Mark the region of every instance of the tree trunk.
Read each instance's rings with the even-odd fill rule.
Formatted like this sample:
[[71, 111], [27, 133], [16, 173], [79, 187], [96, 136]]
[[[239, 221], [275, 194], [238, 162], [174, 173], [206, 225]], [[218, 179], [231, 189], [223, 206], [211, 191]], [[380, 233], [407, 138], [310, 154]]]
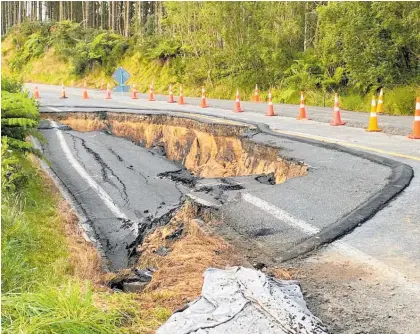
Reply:
[[305, 52], [307, 48], [307, 40], [308, 22], [308, 3], [305, 4], [304, 15], [304, 36], [303, 51]]
[[40, 21], [42, 21], [42, 1], [37, 1], [37, 6], [38, 12], [37, 19]]
[[7, 4], [5, 2], [1, 2], [1, 35], [3, 36], [5, 35], [6, 25], [5, 14], [7, 9], [6, 8]]
[[22, 7], [22, 2], [20, 1], [18, 1], [18, 7], [17, 22], [19, 24], [21, 24]]
[[85, 13], [86, 27], [90, 27], [89, 22], [90, 24], [89, 15], [89, 8], [90, 2], [88, 1], [84, 1], [85, 3]]
[[126, 1], [126, 5], [125, 25], [125, 31], [124, 33], [125, 37], [129, 37], [130, 19], [130, 2], [128, 1]]
[[111, 31], [114, 32], [115, 30], [115, 4], [117, 4], [113, 1], [109, 2], [111, 3], [111, 9], [110, 13], [111, 21]]
[[96, 2], [94, 1], [92, 1], [91, 6], [91, 14], [90, 12], [91, 20], [91, 25], [93, 28], [97, 28], [96, 25], [96, 12], [95, 8], [96, 6]]
[[103, 19], [104, 21], [103, 12], [103, 1], [100, 1], [99, 3], [100, 19], [100, 29], [103, 29]]

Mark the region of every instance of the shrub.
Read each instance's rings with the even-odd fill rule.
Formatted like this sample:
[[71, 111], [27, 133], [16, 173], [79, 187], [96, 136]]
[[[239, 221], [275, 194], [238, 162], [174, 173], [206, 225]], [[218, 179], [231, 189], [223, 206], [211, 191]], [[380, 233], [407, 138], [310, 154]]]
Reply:
[[5, 92], [13, 93], [20, 92], [22, 89], [22, 83], [19, 81], [15, 79], [9, 78], [3, 78], [2, 76], [1, 81], [1, 88], [2, 92], [7, 91]]
[[95, 37], [93, 41], [89, 45], [88, 59], [92, 61], [99, 63], [103, 67], [106, 74], [109, 75], [114, 71], [122, 54], [124, 54], [128, 47], [127, 41], [121, 36], [116, 34], [110, 33], [101, 33]]

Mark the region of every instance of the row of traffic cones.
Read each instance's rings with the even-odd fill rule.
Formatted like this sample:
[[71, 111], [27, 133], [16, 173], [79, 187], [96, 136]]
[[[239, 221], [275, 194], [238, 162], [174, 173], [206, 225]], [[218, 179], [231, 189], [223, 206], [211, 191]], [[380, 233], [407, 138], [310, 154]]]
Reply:
[[[368, 127], [366, 130], [369, 132], [379, 132], [383, 130], [379, 129], [377, 115], [383, 113], [383, 90], [381, 89], [377, 104], [375, 96], [372, 97], [371, 108]], [[420, 139], [420, 97], [417, 96], [416, 103], [413, 130], [413, 133], [409, 135], [409, 138], [414, 139]], [[333, 118], [329, 125], [336, 126], [341, 126], [347, 124], [341, 120], [339, 104], [338, 94], [335, 94], [334, 101]], [[299, 111], [297, 120], [308, 120], [305, 103], [304, 95], [301, 91]], [[266, 116], [276, 116], [272, 99], [272, 93], [269, 89], [268, 98], [268, 102]], [[243, 112], [240, 101], [240, 96], [239, 91], [237, 89], [233, 112]], [[206, 93], [203, 85], [202, 90], [200, 105], [201, 108], [207, 108], [208, 106], [206, 98]], [[176, 103], [174, 96], [172, 83], [169, 87], [168, 103]], [[149, 87], [149, 92], [148, 97], [149, 101], [155, 101], [153, 82]], [[182, 86], [180, 84], [178, 104], [182, 105], [185, 104], [184, 98], [182, 90]], [[85, 81], [83, 86], [82, 97], [84, 99], [89, 99], [86, 80]], [[258, 86], [256, 85], [253, 98], [253, 101], [259, 102], [260, 98], [258, 92]], [[60, 99], [68, 99], [64, 85], [62, 84]], [[107, 84], [105, 96], [105, 99], [111, 99], [111, 93], [109, 84]], [[131, 98], [138, 100], [136, 86], [134, 83]], [[38, 86], [35, 86], [33, 97], [38, 100], [40, 97]], [[100, 89], [104, 91], [104, 83], [102, 79]]]

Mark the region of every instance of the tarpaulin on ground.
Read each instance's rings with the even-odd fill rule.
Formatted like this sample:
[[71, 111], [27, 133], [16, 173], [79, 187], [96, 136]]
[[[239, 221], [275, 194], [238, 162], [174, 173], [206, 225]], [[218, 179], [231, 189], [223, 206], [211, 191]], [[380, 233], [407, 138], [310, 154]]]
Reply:
[[158, 330], [158, 334], [210, 333], [214, 334], [233, 333], [248, 334], [262, 333], [266, 334], [295, 333], [319, 334], [328, 332], [326, 328], [318, 318], [311, 314], [306, 305], [298, 282], [278, 280], [267, 276], [262, 272], [242, 267], [233, 267], [225, 270], [210, 268], [204, 272], [204, 282], [201, 296], [184, 310], [173, 314]]

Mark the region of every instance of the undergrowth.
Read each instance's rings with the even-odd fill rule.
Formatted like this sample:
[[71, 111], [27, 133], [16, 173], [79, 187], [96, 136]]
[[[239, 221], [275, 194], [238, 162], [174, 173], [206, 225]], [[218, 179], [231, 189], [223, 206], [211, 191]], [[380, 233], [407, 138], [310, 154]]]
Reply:
[[[332, 107], [335, 92], [339, 92], [341, 109], [366, 112], [370, 111], [371, 96], [378, 93], [379, 88], [383, 87], [385, 93], [384, 112], [388, 114], [401, 115], [412, 115], [414, 111], [415, 97], [420, 95], [420, 87], [416, 81], [404, 81], [390, 85], [369, 85], [363, 90], [341, 83], [345, 72], [340, 66], [333, 76], [320, 80], [322, 72], [318, 58], [309, 53], [304, 60], [295, 61], [281, 76], [284, 78], [275, 81], [257, 80], [262, 74], [255, 75], [253, 68], [230, 72], [219, 68], [214, 75], [211, 71], [204, 71], [207, 65], [202, 57], [188, 56], [180, 56], [177, 47], [163, 43], [140, 43], [134, 38], [127, 39], [121, 36], [98, 29], [85, 29], [79, 25], [68, 21], [57, 23], [45, 23], [38, 26], [28, 23], [11, 31], [2, 44], [2, 73], [15, 75], [26, 82], [35, 82], [61, 85], [82, 86], [86, 78], [89, 87], [99, 88], [102, 82], [116, 84], [110, 75], [119, 66], [126, 68], [132, 76], [127, 84], [131, 85], [136, 84], [139, 92], [147, 93], [150, 83], [154, 83], [155, 93], [167, 94], [169, 84], [174, 84], [174, 93], [179, 94], [178, 84], [183, 84], [183, 95], [200, 97], [201, 86], [205, 85], [208, 98], [234, 99], [237, 88], [243, 100], [251, 100], [255, 84], [259, 84], [262, 99], [266, 100], [269, 87], [273, 92], [273, 101], [278, 103], [299, 104], [300, 90], [305, 90], [306, 105]], [[169, 52], [170, 56], [161, 56]]]

